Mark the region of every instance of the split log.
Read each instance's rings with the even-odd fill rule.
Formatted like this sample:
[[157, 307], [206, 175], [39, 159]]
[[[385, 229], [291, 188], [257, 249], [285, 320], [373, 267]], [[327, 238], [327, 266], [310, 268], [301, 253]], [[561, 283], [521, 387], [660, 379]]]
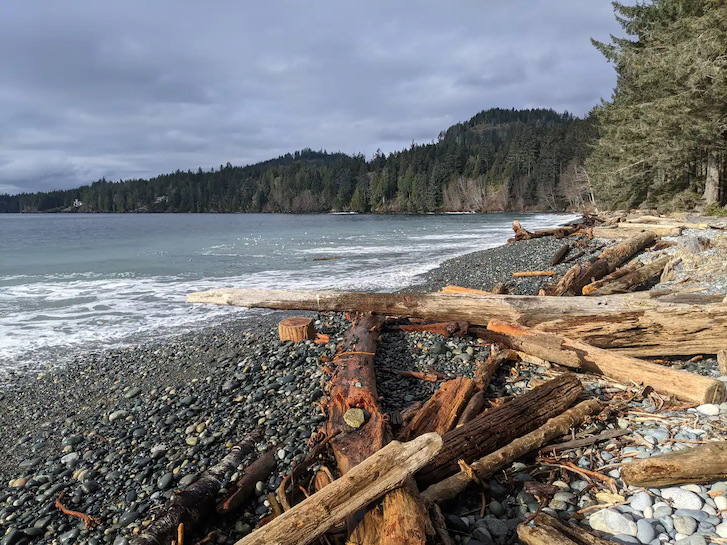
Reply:
[[255, 490], [255, 486], [257, 482], [266, 480], [276, 467], [275, 449], [270, 449], [267, 453], [260, 457], [245, 469], [241, 478], [235, 483], [231, 487], [224, 500], [218, 503], [216, 511], [220, 514], [225, 514], [233, 512], [247, 501], [251, 496]]
[[259, 436], [251, 434], [237, 446], [217, 464], [211, 467], [203, 473], [197, 481], [180, 491], [176, 491], [164, 506], [152, 523], [147, 527], [132, 541], [132, 545], [166, 545], [182, 524], [188, 531], [214, 509], [214, 501], [222, 485], [226, 473], [235, 469], [247, 455], [254, 451], [254, 445]]
[[458, 472], [460, 459], [468, 463], [503, 446], [543, 425], [549, 419], [563, 412], [573, 404], [584, 389], [580, 382], [573, 374], [565, 374], [524, 394], [517, 396], [501, 406], [490, 409], [466, 424], [443, 435], [444, 446], [435, 458], [415, 476], [420, 485], [430, 485]]
[[517, 278], [521, 277], [536, 277], [549, 276], [553, 276], [558, 273], [555, 271], [522, 271], [518, 272], [514, 272], [512, 276]]
[[345, 293], [330, 291], [264, 290], [231, 289], [195, 293], [187, 296], [188, 302], [207, 303], [261, 308], [369, 312], [410, 317], [418, 317], [434, 321], [467, 321], [473, 324], [484, 324], [494, 317], [547, 331], [552, 331], [582, 340], [596, 346], [639, 356], [662, 357], [676, 355], [714, 354], [721, 349], [727, 349], [727, 304], [715, 302], [722, 299], [698, 294], [672, 294], [666, 290], [602, 297], [566, 298], [509, 295], [441, 294]]
[[[482, 480], [487, 480], [499, 470], [509, 464], [536, 450], [546, 443], [567, 433], [572, 428], [578, 427], [590, 416], [600, 411], [601, 406], [598, 400], [589, 400], [580, 403], [576, 406], [548, 420], [539, 428], [515, 439], [491, 453], [472, 463], [470, 467], [477, 477]], [[425, 500], [436, 503], [452, 499], [459, 495], [472, 482], [471, 476], [461, 471], [432, 485], [421, 494]], [[502, 407], [519, 402], [516, 398]], [[484, 417], [498, 410], [494, 409], [482, 416]]]
[[560, 263], [567, 255], [570, 252], [571, 248], [570, 244], [565, 244], [557, 251], [549, 263], [550, 266], [554, 266]]
[[535, 526], [530, 526], [523, 524], [519, 525], [517, 531], [519, 539], [527, 545], [613, 545], [615, 542], [602, 539], [588, 532], [584, 529], [578, 526], [558, 519], [544, 513], [539, 513], [534, 520]]
[[599, 280], [583, 287], [582, 292], [583, 295], [590, 295], [595, 291], [605, 285], [613, 281], [621, 278], [637, 270], [644, 265], [638, 260], [636, 263], [629, 264], [617, 269], [613, 272]]
[[436, 533], [441, 545], [455, 545], [454, 541], [449, 534], [444, 517], [441, 510], [437, 504], [432, 504], [430, 508], [430, 517], [435, 528]]
[[279, 338], [282, 342], [287, 341], [298, 342], [304, 340], [312, 340], [316, 338], [316, 333], [313, 319], [306, 317], [293, 317], [282, 320], [278, 325]]
[[663, 227], [651, 225], [647, 226], [641, 226], [635, 229], [631, 228], [622, 228], [623, 222], [615, 228], [593, 228], [593, 234], [594, 238], [609, 239], [624, 239], [633, 235], [634, 231], [643, 231], [645, 227], [651, 232], [658, 236], [677, 236], [681, 235], [682, 231], [680, 228], [672, 227]]
[[456, 322], [444, 322], [428, 324], [404, 325], [395, 326], [396, 329], [406, 332], [427, 332], [435, 334], [440, 334], [447, 338], [453, 336], [462, 337], [466, 336], [469, 328], [469, 323], [465, 321], [458, 321]]
[[664, 256], [654, 260], [650, 263], [644, 265], [617, 279], [607, 283], [588, 292], [585, 291], [589, 286], [583, 287], [583, 294], [593, 296], [608, 295], [627, 292], [633, 288], [661, 274], [664, 269], [673, 258], [670, 256]]
[[431, 433], [419, 437], [409, 443], [392, 442], [363, 461], [346, 474], [257, 530], [237, 542], [236, 545], [307, 545], [334, 525], [404, 483], [407, 478], [433, 458], [442, 446], [441, 436]]
[[427, 401], [414, 417], [400, 432], [399, 439], [406, 441], [428, 432], [435, 432], [442, 435], [453, 428], [475, 389], [475, 381], [465, 377], [459, 377], [442, 384], [432, 397]]
[[563, 277], [556, 290], [558, 296], [571, 291], [577, 295], [581, 294], [584, 286], [600, 279], [614, 271], [620, 265], [651, 244], [655, 242], [656, 236], [652, 231], [637, 234], [618, 244], [603, 251], [599, 258], [590, 264], [577, 264]]
[[447, 285], [440, 290], [439, 289], [440, 293], [460, 293], [491, 294], [491, 292], [470, 288], [462, 287], [454, 285]]
[[[497, 334], [499, 340], [509, 346], [516, 347], [526, 343], [536, 356], [545, 358], [552, 362], [567, 366], [573, 366], [574, 359], [583, 371], [600, 374], [627, 385], [633, 382], [649, 386], [659, 393], [698, 404], [709, 403], [722, 403], [725, 399], [726, 385], [718, 380], [696, 374], [674, 369], [594, 347], [585, 343], [545, 333], [518, 325], [491, 319], [487, 330]], [[553, 338], [559, 343], [559, 348], [555, 348]], [[539, 353], [539, 346], [549, 347]]]
[[[366, 315], [350, 328], [338, 348], [338, 354], [334, 360], [337, 364], [331, 382], [328, 410], [329, 417], [326, 429], [329, 436], [337, 434], [330, 442], [339, 470], [344, 477], [356, 466], [379, 450], [391, 440], [391, 432], [379, 405], [374, 366], [376, 345], [384, 319], [378, 316]], [[380, 520], [373, 510], [368, 512], [361, 523], [353, 528], [355, 520], [348, 521], [353, 533], [351, 539], [359, 543], [365, 543], [378, 535], [382, 543], [386, 543], [383, 524], [400, 516], [401, 526], [395, 535], [409, 536], [409, 540], [400, 543], [419, 544], [418, 536], [433, 531], [431, 524], [413, 527], [407, 525], [428, 519], [427, 511], [418, 496], [406, 488], [384, 501], [384, 512]], [[351, 427], [345, 420], [346, 413], [352, 409], [363, 409], [369, 418], [357, 428]], [[412, 514], [419, 512], [418, 517]]]
[[627, 485], [642, 487], [659, 487], [692, 483], [709, 483], [715, 481], [727, 479], [727, 442], [721, 441], [634, 461], [621, 466], [621, 478]]
[[581, 358], [577, 353], [564, 352], [563, 347], [565, 340], [557, 335], [535, 331], [531, 334], [527, 334], [522, 330], [518, 330], [518, 335], [511, 334], [507, 328], [510, 324], [502, 322], [491, 320], [487, 328], [471, 328], [470, 334], [478, 338], [502, 345], [508, 348], [534, 356], [544, 361], [558, 363], [573, 368], [581, 368]]
[[465, 424], [481, 414], [487, 405], [487, 400], [484, 391], [479, 391], [474, 393], [465, 407], [457, 422], [457, 427], [461, 426]]
[[487, 360], [480, 362], [477, 367], [474, 378], [476, 385], [479, 390], [485, 391], [489, 385], [492, 378], [501, 364], [506, 361], [509, 361], [512, 356], [509, 350], [501, 350], [494, 347], [490, 350]]
[[556, 238], [563, 238], [580, 230], [581, 226], [577, 225], [566, 226], [533, 232], [529, 232], [521, 225], [519, 221], [516, 220], [511, 224], [516, 237], [507, 241], [515, 241], [528, 240], [534, 238], [539, 238], [549, 236], [553, 236]]

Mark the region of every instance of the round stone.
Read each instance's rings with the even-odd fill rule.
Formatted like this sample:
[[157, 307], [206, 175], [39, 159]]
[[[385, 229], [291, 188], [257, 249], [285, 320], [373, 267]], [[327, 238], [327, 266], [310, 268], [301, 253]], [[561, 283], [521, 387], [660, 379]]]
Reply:
[[601, 531], [611, 534], [623, 534], [633, 536], [637, 536], [637, 525], [618, 511], [611, 509], [605, 509], [591, 515], [589, 519], [589, 523], [594, 530]]
[[713, 404], [705, 404], [697, 406], [696, 410], [700, 413], [705, 415], [714, 416], [719, 415], [720, 411], [719, 405]]

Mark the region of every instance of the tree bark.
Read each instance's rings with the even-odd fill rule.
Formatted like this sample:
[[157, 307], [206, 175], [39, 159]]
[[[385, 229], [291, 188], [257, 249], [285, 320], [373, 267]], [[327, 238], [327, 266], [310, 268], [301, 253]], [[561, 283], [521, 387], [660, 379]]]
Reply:
[[442, 444], [441, 437], [431, 432], [408, 443], [401, 443], [393, 441], [352, 469], [347, 475], [338, 479], [262, 527], [237, 542], [236, 545], [306, 545], [324, 533], [335, 524], [376, 500], [386, 493], [398, 487], [410, 476], [435, 456]]
[[[600, 411], [602, 405], [596, 400], [590, 400], [582, 402], [559, 415], [552, 418], [536, 430], [515, 439], [508, 444], [472, 463], [471, 468], [480, 480], [488, 479], [502, 468], [541, 447], [549, 441], [564, 435], [572, 428], [578, 427], [590, 416]], [[421, 494], [426, 501], [437, 503], [455, 498], [472, 482], [470, 476], [460, 470], [459, 472], [430, 486]]]
[[465, 424], [481, 414], [487, 405], [487, 400], [484, 391], [479, 391], [474, 393], [465, 407], [457, 422], [458, 427]]
[[[574, 360], [578, 361], [580, 369], [584, 371], [603, 375], [626, 385], [635, 382], [649, 386], [659, 393], [698, 404], [709, 403], [722, 403], [725, 399], [725, 384], [719, 380], [692, 373], [673, 369], [594, 347], [579, 341], [544, 333], [515, 324], [491, 320], [487, 329], [498, 334], [501, 341], [507, 345], [519, 346], [526, 341], [534, 355], [565, 366], [572, 366]], [[561, 344], [558, 350], [548, 349], [538, 353], [538, 347], [552, 342], [554, 338]], [[540, 338], [546, 339], [540, 342]]]
[[439, 388], [417, 413], [411, 421], [400, 431], [399, 440], [406, 441], [425, 433], [434, 432], [443, 435], [453, 428], [475, 389], [475, 381], [465, 377], [459, 377], [443, 383]]
[[605, 540], [589, 533], [581, 527], [560, 520], [544, 513], [540, 513], [535, 519], [535, 526], [529, 526], [522, 524], [517, 528], [518, 538], [527, 545], [613, 545], [614, 542]]
[[727, 479], [727, 442], [722, 441], [655, 456], [650, 458], [633, 461], [621, 467], [621, 478], [627, 485], [641, 487], [659, 487], [692, 483], [706, 483]]
[[598, 347], [607, 348], [635, 356], [704, 355], [707, 346], [712, 350], [727, 349], [727, 304], [719, 303], [721, 297], [696, 294], [671, 294], [668, 290], [603, 297], [571, 298], [501, 295], [346, 293], [330, 291], [270, 290], [245, 290], [231, 289], [194, 293], [187, 296], [188, 302], [207, 303], [259, 308], [368, 312], [422, 318], [435, 321], [467, 321], [474, 324], [484, 324], [493, 317], [567, 335]]
[[443, 435], [444, 446], [436, 457], [415, 476], [419, 485], [428, 485], [442, 480], [459, 471], [458, 461], [463, 460], [468, 463], [505, 445], [544, 424], [550, 418], [563, 412], [574, 403], [584, 388], [573, 374], [565, 374], [509, 401], [503, 405], [489, 410], [466, 424]]
[[256, 436], [252, 436], [245, 439], [217, 464], [213, 466], [203, 473], [197, 481], [180, 491], [175, 492], [167, 502], [152, 523], [132, 541], [132, 545], [166, 545], [171, 537], [175, 535], [180, 524], [188, 531], [214, 509], [214, 501], [222, 485], [225, 473], [234, 469], [241, 463], [245, 456], [253, 452]]
[[661, 274], [664, 269], [673, 258], [670, 256], [664, 256], [654, 260], [650, 263], [644, 265], [619, 278], [594, 289], [587, 291], [588, 286], [583, 287], [583, 295], [598, 296], [602, 296], [622, 293], [626, 293], [633, 288]]

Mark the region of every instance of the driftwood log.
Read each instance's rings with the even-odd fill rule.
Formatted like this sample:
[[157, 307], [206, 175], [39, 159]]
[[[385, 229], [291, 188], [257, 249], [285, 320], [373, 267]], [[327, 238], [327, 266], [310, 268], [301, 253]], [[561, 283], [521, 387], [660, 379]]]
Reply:
[[391, 442], [382, 449], [363, 461], [342, 477], [334, 481], [264, 526], [238, 541], [236, 545], [307, 545], [336, 524], [405, 482], [407, 478], [433, 458], [441, 447], [442, 441], [439, 435], [431, 433], [419, 437], [408, 443]]
[[472, 420], [484, 411], [483, 410], [487, 407], [487, 399], [484, 391], [477, 391], [472, 396], [463, 410], [457, 422], [457, 426], [463, 425]]
[[499, 448], [545, 424], [549, 419], [562, 413], [574, 403], [584, 389], [580, 382], [573, 374], [565, 374], [484, 413], [465, 424], [443, 435], [444, 445], [436, 457], [415, 476], [418, 484], [428, 486], [458, 472], [460, 467], [457, 463], [461, 460], [469, 463]]
[[174, 493], [151, 524], [145, 529], [132, 541], [132, 545], [166, 545], [172, 536], [176, 535], [179, 526], [183, 525], [187, 532], [210, 512], [214, 509], [214, 501], [221, 487], [226, 473], [236, 468], [248, 454], [253, 452], [258, 435], [251, 435], [244, 440], [217, 464], [211, 467], [202, 474], [198, 480], [182, 490]]
[[563, 238], [576, 232], [581, 229], [581, 225], [566, 226], [533, 232], [529, 232], [521, 225], [519, 221], [516, 220], [511, 224], [516, 237], [509, 239], [509, 242], [514, 241], [528, 240], [534, 238], [539, 238], [549, 236], [553, 236], [556, 238]]
[[522, 524], [518, 527], [517, 533], [520, 540], [527, 545], [613, 545], [615, 542], [605, 540], [587, 532], [586, 530], [576, 525], [562, 521], [549, 515], [544, 513], [539, 513], [534, 520], [535, 527]]
[[[578, 427], [590, 416], [600, 411], [602, 405], [596, 400], [589, 400], [580, 403], [576, 406], [550, 419], [537, 429], [513, 440], [508, 444], [472, 463], [470, 467], [478, 478], [482, 480], [488, 479], [502, 468], [531, 452], [541, 447], [546, 443], [567, 433], [572, 428]], [[424, 499], [431, 502], [440, 502], [452, 499], [462, 492], [472, 481], [470, 476], [463, 471], [459, 472], [430, 486], [422, 494]]]
[[[515, 324], [492, 320], [486, 328], [494, 334], [489, 340], [497, 340], [508, 346], [520, 346], [525, 342], [534, 355], [565, 366], [571, 366], [575, 358], [579, 368], [585, 371], [603, 375], [626, 385], [633, 383], [637, 383], [649, 386], [659, 393], [698, 404], [709, 403], [722, 403], [725, 399], [726, 388], [724, 383], [719, 380], [688, 372], [674, 369], [594, 347], [582, 342], [541, 332]], [[558, 350], [552, 348], [554, 338], [561, 344]], [[540, 345], [547, 346], [540, 354], [537, 350]]]
[[[625, 227], [630, 224], [619, 223], [617, 227], [611, 228], [601, 228], [597, 227], [593, 229], [593, 235], [595, 238], [608, 239], [624, 239], [630, 237], [636, 232], [642, 232], [645, 228], [651, 232], [658, 236], [679, 236], [682, 232], [681, 228], [675, 227], [651, 225], [647, 225], [634, 227]], [[627, 225], [624, 227], [621, 225]]]
[[625, 265], [617, 269], [613, 272], [599, 280], [591, 283], [583, 287], [582, 292], [583, 295], [591, 295], [593, 292], [609, 283], [635, 271], [644, 265], [640, 262], [636, 262]]
[[475, 390], [475, 381], [466, 377], [458, 377], [449, 381], [442, 383], [438, 390], [430, 397], [407, 425], [400, 431], [399, 439], [405, 441], [428, 432], [434, 432], [443, 435], [454, 427]]
[[316, 338], [316, 333], [313, 319], [308, 317], [290, 317], [279, 322], [278, 327], [279, 337], [281, 341], [287, 341], [298, 342], [304, 340], [312, 340]]
[[571, 248], [570, 244], [564, 244], [554, 255], [549, 264], [550, 266], [554, 266], [558, 264], [563, 261], [569, 252], [570, 252]]
[[231, 486], [226, 498], [217, 505], [217, 512], [221, 514], [225, 514], [233, 512], [247, 501], [251, 496], [255, 490], [255, 486], [258, 481], [265, 481], [276, 467], [275, 449], [271, 448], [268, 452], [260, 457], [245, 469], [241, 478]]
[[[347, 332], [338, 348], [338, 354], [334, 360], [336, 364], [329, 393], [327, 435], [338, 434], [330, 442], [340, 473], [345, 476], [351, 469], [376, 452], [391, 440], [391, 431], [379, 404], [374, 366], [375, 352], [383, 321], [379, 316], [367, 315], [357, 321]], [[428, 520], [428, 515], [415, 487], [408, 486], [399, 491], [392, 492], [384, 499], [382, 516], [378, 517], [376, 510], [370, 510], [361, 521], [352, 519], [347, 522], [352, 533], [351, 541], [364, 544], [376, 539], [382, 543], [425, 543], [426, 535], [434, 532]], [[354, 422], [349, 416], [355, 411], [364, 411], [356, 416], [366, 416], [365, 421]], [[400, 520], [400, 526], [391, 525], [392, 520]]]
[[727, 306], [720, 297], [696, 294], [673, 294], [667, 290], [603, 297], [566, 298], [503, 295], [453, 294], [434, 293], [430, 294], [347, 293], [327, 291], [228, 289], [189, 294], [186, 301], [194, 303], [207, 303], [260, 308], [366, 312], [421, 318], [436, 321], [466, 321], [473, 324], [485, 324], [493, 317], [546, 331], [551, 331], [584, 341], [601, 348], [607, 348], [634, 356], [651, 356], [690, 355], [712, 353], [727, 348]]
[[622, 466], [621, 471], [621, 478], [627, 485], [642, 487], [659, 487], [692, 483], [709, 483], [714, 481], [727, 479], [727, 442], [722, 441], [655, 456], [646, 459], [636, 460]]
[[660, 275], [669, 262], [672, 260], [672, 256], [664, 256], [658, 258], [647, 264], [641, 266], [617, 279], [611, 281], [593, 290], [586, 292], [587, 285], [583, 289], [583, 295], [602, 296], [614, 294], [625, 293], [636, 287], [640, 284]]

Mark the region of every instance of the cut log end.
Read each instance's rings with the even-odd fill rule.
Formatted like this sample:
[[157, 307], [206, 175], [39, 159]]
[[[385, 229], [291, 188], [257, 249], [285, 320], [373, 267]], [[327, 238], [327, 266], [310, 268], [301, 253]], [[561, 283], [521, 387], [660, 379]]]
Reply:
[[282, 320], [278, 325], [279, 338], [282, 342], [286, 341], [299, 342], [303, 340], [312, 340], [316, 338], [316, 333], [313, 319], [306, 317], [293, 317]]

